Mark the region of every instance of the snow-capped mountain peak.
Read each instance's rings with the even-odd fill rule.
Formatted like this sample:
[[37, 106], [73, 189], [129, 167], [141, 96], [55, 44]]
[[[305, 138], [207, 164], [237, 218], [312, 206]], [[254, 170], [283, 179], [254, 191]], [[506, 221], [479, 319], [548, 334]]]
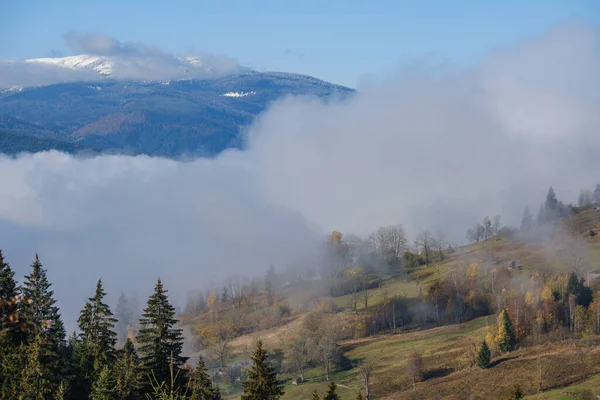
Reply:
[[240, 67], [236, 63], [224, 64], [209, 58], [194, 56], [175, 57], [167, 55], [150, 56], [107, 56], [84, 54], [72, 56], [51, 58], [37, 58], [24, 60], [25, 63], [59, 67], [74, 71], [96, 73], [102, 77], [109, 77], [119, 79], [127, 79], [157, 81], [162, 81], [173, 79], [203, 78], [237, 71]]
[[38, 58], [25, 60], [25, 62], [32, 63], [38, 63], [58, 66], [75, 70], [82, 69], [92, 69], [101, 75], [106, 76], [110, 75], [113, 71], [115, 62], [106, 56], [86, 55], [77, 55], [73, 56], [52, 58]]

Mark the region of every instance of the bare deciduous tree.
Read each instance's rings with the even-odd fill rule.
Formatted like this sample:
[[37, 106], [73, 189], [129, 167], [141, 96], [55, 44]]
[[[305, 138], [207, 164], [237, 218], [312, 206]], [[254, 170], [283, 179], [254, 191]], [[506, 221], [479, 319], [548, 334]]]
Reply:
[[428, 266], [430, 261], [430, 256], [433, 249], [434, 241], [432, 234], [428, 231], [422, 231], [417, 237], [415, 241], [415, 248], [422, 252], [422, 253], [425, 258], [426, 265]]
[[289, 355], [290, 365], [295, 374], [298, 374], [304, 381], [304, 376], [305, 370], [311, 360], [310, 353], [310, 346], [308, 333], [305, 329], [301, 329], [298, 333], [290, 347]]
[[218, 360], [221, 367], [225, 367], [230, 350], [230, 343], [233, 338], [233, 328], [229, 325], [219, 324], [217, 325], [199, 332], [203, 340], [207, 345], [209, 352]]
[[[359, 363], [355, 364], [355, 368], [357, 366], [360, 374], [362, 378], [365, 389], [365, 400], [371, 400], [371, 377], [374, 371], [375, 366], [375, 362], [371, 360], [367, 360]], [[380, 359], [380, 357], [377, 358]]]
[[330, 380], [330, 372], [332, 371], [334, 364], [336, 352], [337, 330], [329, 317], [323, 323], [319, 331], [318, 338], [317, 349], [323, 366], [325, 370], [327, 382]]
[[366, 285], [363, 289], [363, 290], [361, 293], [361, 301], [364, 306], [365, 310], [365, 313], [368, 313], [368, 303], [369, 299], [372, 295], [371, 291], [369, 290], [367, 286]]
[[408, 241], [403, 225], [399, 224], [397, 225], [393, 225], [381, 227], [375, 232], [371, 234], [370, 239], [376, 251], [384, 261], [388, 262], [398, 262], [408, 247]]
[[411, 355], [408, 361], [407, 368], [407, 373], [413, 384], [414, 393], [416, 393], [416, 383], [422, 380], [424, 376], [424, 365], [423, 360], [421, 354], [416, 351], [414, 351]]

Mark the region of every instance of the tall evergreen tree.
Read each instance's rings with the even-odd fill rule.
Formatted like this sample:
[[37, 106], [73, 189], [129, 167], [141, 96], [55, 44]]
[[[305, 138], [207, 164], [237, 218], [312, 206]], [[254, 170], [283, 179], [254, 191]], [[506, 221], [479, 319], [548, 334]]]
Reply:
[[52, 382], [47, 379], [46, 373], [47, 369], [42, 361], [43, 351], [43, 338], [41, 334], [38, 334], [30, 340], [27, 346], [23, 345], [20, 348], [25, 351], [25, 365], [20, 376], [19, 399], [43, 400], [49, 398], [54, 391], [58, 389], [59, 385], [54, 386]]
[[523, 214], [520, 228], [523, 232], [531, 230], [534, 226], [534, 222], [533, 217], [529, 209], [529, 207], [526, 207]]
[[142, 377], [139, 368], [139, 360], [132, 342], [128, 337], [123, 348], [120, 352], [114, 368], [114, 373], [116, 381], [116, 388], [120, 399], [125, 400], [135, 399], [142, 386]]
[[191, 378], [190, 383], [191, 394], [190, 399], [193, 400], [218, 400], [216, 396], [215, 389], [211, 379], [206, 371], [205, 365], [203, 360], [200, 355], [198, 362], [198, 364]]
[[119, 394], [116, 389], [116, 380], [113, 373], [112, 369], [108, 365], [104, 365], [99, 375], [98, 379], [94, 382], [90, 396], [91, 400], [121, 400]]
[[0, 252], [0, 361], [0, 398], [9, 398], [16, 397], [19, 389], [19, 378], [22, 368], [22, 362], [20, 348], [23, 338], [22, 325], [17, 308], [20, 289], [18, 288], [17, 283], [14, 279], [14, 273], [9, 264], [5, 262], [1, 249]]
[[118, 332], [119, 336], [118, 337], [119, 342], [125, 343], [127, 336], [127, 328], [133, 324], [133, 317], [129, 303], [127, 298], [123, 292], [118, 299], [115, 311], [115, 316], [118, 320], [117, 324]]
[[63, 367], [62, 356], [66, 346], [64, 325], [54, 298], [50, 283], [47, 278], [45, 271], [36, 253], [35, 261], [31, 266], [31, 273], [25, 277], [22, 293], [22, 299], [19, 303], [19, 309], [25, 325], [26, 333], [25, 339], [29, 347], [36, 346], [28, 351], [26, 370], [30, 365], [37, 371], [31, 379], [36, 382], [27, 383], [46, 396], [50, 393], [54, 393], [62, 381]]
[[68, 341], [65, 359], [65, 371], [64, 378], [66, 381], [66, 398], [70, 400], [87, 399], [89, 395], [92, 385], [91, 377], [93, 369], [93, 363], [89, 358], [88, 353], [84, 347], [82, 342], [76, 332], [73, 332]]
[[552, 221], [556, 219], [560, 216], [560, 211], [561, 205], [557, 199], [554, 189], [551, 186], [548, 191], [544, 205], [544, 211], [546, 221]]
[[[182, 356], [183, 340], [182, 329], [176, 328], [175, 309], [168, 301], [167, 292], [163, 287], [160, 279], [156, 283], [154, 292], [149, 298], [145, 309], [140, 320], [140, 329], [137, 335], [137, 341], [140, 346], [141, 364], [147, 374], [153, 375], [159, 383], [169, 380], [171, 362], [177, 371], [188, 359]], [[186, 378], [184, 371], [180, 370], [177, 374], [180, 386]]]
[[242, 383], [244, 389], [244, 393], [241, 397], [242, 400], [278, 400], [284, 393], [281, 387], [278, 383], [277, 374], [274, 367], [269, 364], [266, 350], [263, 347], [263, 343], [259, 339], [256, 349], [251, 357], [252, 365], [248, 373], [248, 380]]
[[489, 347], [487, 344], [486, 340], [484, 339], [478, 353], [477, 358], [477, 362], [479, 367], [483, 369], [486, 369], [490, 367], [491, 361], [491, 352]]
[[323, 400], [340, 400], [340, 396], [336, 393], [337, 385], [332, 381], [331, 381], [328, 386], [328, 390], [323, 398]]
[[17, 307], [18, 299], [20, 291], [14, 277], [14, 273], [9, 264], [5, 262], [2, 250], [0, 250], [0, 339], [1, 343], [6, 343], [14, 345], [20, 344], [20, 329]]
[[87, 300], [78, 320], [79, 327], [81, 331], [80, 336], [84, 350], [87, 354], [92, 364], [95, 376], [99, 375], [106, 365], [112, 364], [116, 357], [115, 347], [117, 335], [114, 330], [114, 326], [117, 321], [113, 316], [108, 305], [102, 301], [106, 294], [103, 288], [101, 280], [98, 280], [96, 288], [95, 295]]
[[500, 317], [500, 325], [497, 337], [498, 345], [502, 352], [509, 352], [514, 350], [517, 342], [515, 332], [509, 315], [508, 314], [507, 310], [502, 310]]

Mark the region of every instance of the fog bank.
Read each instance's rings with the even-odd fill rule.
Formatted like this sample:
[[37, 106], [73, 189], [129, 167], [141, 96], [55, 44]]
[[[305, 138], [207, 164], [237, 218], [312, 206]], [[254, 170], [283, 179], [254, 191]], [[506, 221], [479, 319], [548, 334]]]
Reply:
[[114, 300], [122, 290], [146, 293], [160, 275], [171, 292], [182, 293], [233, 273], [249, 274], [262, 273], [271, 262], [280, 267], [311, 262], [311, 250], [324, 233], [333, 229], [365, 235], [382, 225], [402, 223], [412, 235], [422, 229], [443, 230], [455, 241], [461, 241], [467, 228], [486, 215], [501, 214], [505, 223], [517, 224], [526, 204], [535, 210], [551, 184], [562, 201], [575, 201], [580, 189], [598, 184], [600, 163], [600, 37], [598, 29], [578, 22], [558, 26], [543, 35], [491, 53], [479, 66], [464, 71], [408, 65], [393, 76], [359, 88], [360, 94], [345, 102], [327, 102], [304, 98], [287, 98], [275, 104], [248, 129], [245, 149], [228, 151], [213, 159], [199, 159], [186, 162], [147, 157], [111, 156], [80, 158], [54, 152], [0, 158], [0, 246], [21, 276], [37, 250], [48, 269], [62, 307], [70, 314], [78, 312], [85, 296], [92, 295], [96, 278], [102, 277]]

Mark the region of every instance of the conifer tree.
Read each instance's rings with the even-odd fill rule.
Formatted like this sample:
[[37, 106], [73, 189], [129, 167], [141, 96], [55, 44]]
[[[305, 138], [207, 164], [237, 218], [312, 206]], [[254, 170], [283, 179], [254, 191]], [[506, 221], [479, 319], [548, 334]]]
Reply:
[[478, 366], [483, 369], [486, 369], [490, 367], [491, 361], [491, 352], [488, 345], [487, 344], [486, 340], [484, 339], [478, 353], [477, 360]]
[[316, 389], [312, 391], [311, 396], [311, 400], [321, 400], [321, 397]]
[[278, 400], [284, 393], [277, 380], [277, 374], [274, 367], [269, 364], [266, 350], [263, 347], [263, 343], [259, 340], [255, 351], [251, 358], [253, 363], [248, 373], [248, 380], [242, 383], [244, 389], [244, 393], [241, 397], [242, 400]]
[[340, 396], [336, 393], [337, 385], [332, 381], [331, 381], [328, 386], [328, 390], [323, 398], [323, 400], [340, 400]]
[[25, 366], [21, 375], [19, 391], [19, 398], [35, 400], [43, 400], [52, 393], [53, 389], [51, 383], [45, 378], [43, 365], [41, 361], [42, 351], [42, 339], [40, 334], [31, 339], [27, 346], [22, 345], [21, 349], [25, 351]]
[[54, 397], [54, 400], [65, 400], [66, 394], [66, 390], [64, 382], [61, 382]]
[[526, 207], [523, 214], [521, 223], [520, 230], [524, 232], [531, 230], [534, 226], [534, 222], [533, 217], [529, 209], [529, 207]]
[[14, 279], [14, 273], [9, 264], [5, 262], [1, 249], [0, 251], [0, 364], [0, 398], [9, 398], [16, 397], [19, 386], [19, 378], [22, 368], [22, 363], [20, 351], [20, 346], [23, 340], [22, 322], [17, 309], [19, 293], [19, 289], [17, 283]]
[[17, 305], [19, 294], [19, 289], [14, 278], [14, 272], [4, 258], [2, 251], [0, 249], [0, 343], [16, 345], [20, 344], [19, 331], [20, 329], [17, 309]]
[[220, 390], [218, 383], [216, 386], [215, 384], [215, 391], [214, 400], [222, 400], [222, 398]]
[[125, 400], [134, 399], [142, 386], [142, 377], [139, 368], [139, 360], [132, 342], [129, 338], [128, 338], [118, 356], [114, 369], [114, 373], [116, 381], [116, 388], [119, 395], [119, 398]]
[[81, 340], [76, 332], [73, 332], [68, 341], [65, 359], [65, 373], [64, 377], [66, 384], [67, 399], [88, 399], [92, 386], [91, 376], [93, 369], [93, 362], [91, 362]]
[[[181, 356], [183, 345], [182, 329], [176, 328], [175, 309], [168, 301], [167, 292], [163, 287], [160, 278], [155, 286], [154, 293], [150, 296], [140, 320], [140, 329], [137, 335], [137, 341], [140, 345], [139, 349], [141, 354], [140, 360], [143, 368], [148, 375], [153, 375], [159, 383], [169, 380], [171, 364], [177, 370], [187, 361], [186, 357]], [[184, 371], [180, 370], [176, 373], [178, 377], [178, 384], [183, 385], [186, 378]]]
[[114, 331], [114, 326], [117, 320], [113, 316], [108, 305], [102, 301], [106, 294], [102, 286], [102, 281], [98, 280], [94, 297], [88, 298], [84, 307], [80, 314], [78, 321], [81, 332], [80, 336], [83, 348], [90, 360], [94, 373], [95, 377], [103, 370], [106, 365], [110, 365], [116, 357], [115, 351], [114, 347], [116, 343], [116, 334]]
[[64, 326], [51, 289], [51, 285], [47, 278], [45, 271], [36, 253], [35, 262], [31, 265], [32, 271], [25, 278], [22, 290], [22, 299], [19, 303], [20, 312], [24, 322], [26, 331], [25, 341], [29, 348], [27, 353], [25, 369], [32, 374], [31, 380], [26, 383], [29, 388], [33, 388], [36, 396], [40, 393], [47, 396], [51, 393], [55, 393], [62, 380], [63, 369], [62, 358], [66, 346]]
[[119, 333], [118, 339], [120, 343], [125, 343], [127, 336], [127, 329], [133, 322], [133, 318], [128, 299], [126, 297], [124, 293], [122, 293], [118, 299], [115, 311], [115, 316], [117, 319], [118, 335]]
[[496, 338], [498, 345], [499, 349], [503, 352], [509, 352], [515, 349], [516, 343], [517, 342], [516, 337], [510, 316], [508, 314], [507, 310], [503, 310], [500, 316], [500, 324], [498, 334]]
[[201, 356], [199, 356], [198, 364], [191, 378], [190, 386], [191, 392], [190, 400], [216, 400], [216, 394], [211, 379], [206, 371], [205, 365], [203, 360]]
[[104, 366], [99, 375], [98, 379], [94, 382], [90, 396], [91, 400], [120, 400], [121, 398], [118, 393], [116, 389], [116, 381], [112, 369], [108, 365], [104, 365]]

